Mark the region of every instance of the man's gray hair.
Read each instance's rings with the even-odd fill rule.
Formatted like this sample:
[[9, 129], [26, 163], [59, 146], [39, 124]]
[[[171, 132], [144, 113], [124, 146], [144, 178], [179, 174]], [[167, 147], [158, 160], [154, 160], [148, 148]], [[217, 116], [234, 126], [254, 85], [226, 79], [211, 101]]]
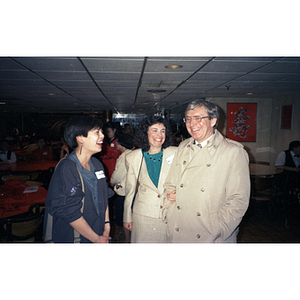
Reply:
[[203, 107], [205, 108], [210, 120], [214, 118], [218, 118], [217, 119], [216, 123], [213, 128], [215, 129], [218, 125], [219, 121], [220, 113], [218, 108], [217, 105], [210, 101], [205, 99], [198, 99], [191, 101], [187, 106], [185, 112], [185, 117], [186, 115], [188, 110], [193, 110], [199, 107]]

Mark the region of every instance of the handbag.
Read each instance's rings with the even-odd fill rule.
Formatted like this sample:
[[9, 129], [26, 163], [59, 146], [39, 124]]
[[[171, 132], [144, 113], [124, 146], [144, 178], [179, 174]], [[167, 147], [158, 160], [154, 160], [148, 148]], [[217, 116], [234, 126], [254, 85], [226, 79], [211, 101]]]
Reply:
[[[48, 212], [47, 220], [45, 236], [44, 241], [47, 243], [52, 243], [52, 238], [53, 220], [53, 216], [49, 213]], [[80, 243], [81, 240], [80, 235], [74, 228], [74, 243]], [[77, 171], [78, 171], [81, 182], [82, 187], [82, 191], [84, 194], [84, 185], [83, 181], [82, 176], [78, 168], [77, 163], [76, 165]], [[85, 198], [83, 195], [82, 202], [81, 213], [83, 213], [84, 202], [84, 198]], [[56, 165], [55, 170], [57, 167]], [[57, 166], [59, 164], [58, 162]], [[61, 158], [64, 159], [66, 158]]]
[[138, 188], [138, 184], [139, 186], [138, 182], [140, 174], [141, 168], [143, 161], [144, 157], [142, 152], [142, 157], [139, 169], [139, 171], [137, 179], [135, 191], [134, 196], [132, 201], [131, 210], [133, 210], [133, 207], [134, 203]]

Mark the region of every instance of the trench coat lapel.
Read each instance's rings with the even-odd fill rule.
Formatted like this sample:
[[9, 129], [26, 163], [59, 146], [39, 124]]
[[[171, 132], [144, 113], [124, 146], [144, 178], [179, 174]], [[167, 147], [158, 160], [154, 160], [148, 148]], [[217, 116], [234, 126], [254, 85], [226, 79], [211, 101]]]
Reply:
[[198, 168], [204, 165], [208, 165], [207, 166], [212, 164], [212, 158], [216, 150], [217, 146], [218, 143], [219, 145], [219, 141], [216, 141], [215, 136], [213, 138], [208, 141], [207, 145], [202, 148], [201, 148], [195, 144], [193, 139], [191, 139], [189, 143], [186, 146], [186, 154], [181, 158], [183, 166], [182, 173], [181, 177], [182, 176], [184, 175], [185, 171], [189, 169], [198, 167]]

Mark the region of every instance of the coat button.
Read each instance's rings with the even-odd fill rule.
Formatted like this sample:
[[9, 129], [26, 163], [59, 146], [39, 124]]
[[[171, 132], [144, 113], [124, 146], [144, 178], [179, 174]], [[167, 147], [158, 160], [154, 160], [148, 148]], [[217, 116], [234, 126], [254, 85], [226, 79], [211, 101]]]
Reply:
[[177, 208], [179, 210], [182, 208], [178, 205]]
[[210, 167], [211, 165], [212, 164], [207, 164], [207, 167]]
[[197, 216], [201, 216], [201, 213], [199, 212], [197, 212]]
[[178, 233], [180, 230], [179, 228], [175, 228], [175, 229]]
[[160, 195], [156, 196], [159, 198], [162, 196]]
[[160, 209], [164, 208], [162, 207], [164, 206], [160, 205]]
[[183, 164], [186, 164], [186, 161], [183, 161]]
[[197, 235], [198, 240], [201, 236], [200, 234], [197, 234]]
[[183, 186], [183, 184], [180, 184], [181, 189]]
[[203, 188], [201, 188], [201, 192], [204, 192], [206, 190]]

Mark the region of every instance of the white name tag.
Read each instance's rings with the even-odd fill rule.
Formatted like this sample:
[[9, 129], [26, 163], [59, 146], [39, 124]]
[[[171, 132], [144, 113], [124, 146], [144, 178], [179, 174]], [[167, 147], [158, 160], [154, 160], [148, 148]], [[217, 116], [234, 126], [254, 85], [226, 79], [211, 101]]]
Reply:
[[114, 144], [112, 143], [111, 142], [110, 147], [114, 147]]
[[104, 173], [103, 170], [102, 170], [95, 172], [95, 174], [98, 180], [99, 179], [106, 178]]
[[173, 159], [175, 155], [175, 154], [172, 155], [166, 158], [167, 164], [168, 162], [168, 165], [172, 164]]
[[47, 155], [47, 152], [45, 152], [41, 155]]

